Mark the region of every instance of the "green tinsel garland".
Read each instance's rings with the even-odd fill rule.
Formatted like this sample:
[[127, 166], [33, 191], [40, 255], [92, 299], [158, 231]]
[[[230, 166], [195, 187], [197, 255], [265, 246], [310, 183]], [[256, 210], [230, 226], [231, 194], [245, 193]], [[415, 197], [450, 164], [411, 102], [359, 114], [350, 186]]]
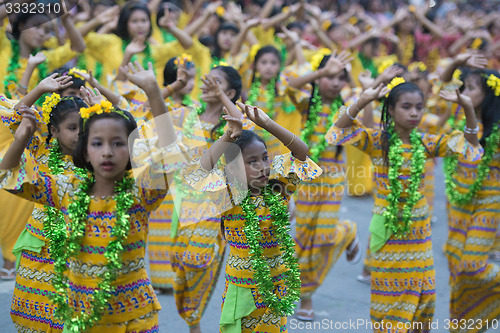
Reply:
[[[319, 91], [317, 87], [315, 87], [313, 93], [312, 101], [307, 120], [304, 128], [301, 133], [301, 140], [307, 143], [310, 137], [314, 132], [320, 121], [320, 117], [318, 115], [321, 111], [323, 107], [320, 96], [319, 95]], [[326, 131], [319, 137], [319, 142], [313, 146], [310, 150], [310, 159], [317, 163], [321, 154], [326, 148], [328, 144], [325, 139]], [[334, 116], [342, 105], [343, 104], [342, 100], [339, 95], [333, 102], [330, 106], [331, 113], [328, 116], [327, 121], [325, 125], [327, 131], [332, 125]]]
[[65, 275], [68, 259], [79, 255], [82, 240], [85, 234], [85, 228], [88, 218], [88, 208], [91, 200], [88, 194], [94, 183], [93, 177], [87, 176], [80, 184], [79, 188], [76, 192], [74, 201], [68, 207], [68, 216], [70, 220], [69, 231], [65, 225], [59, 225], [59, 230], [53, 230], [50, 237], [53, 244], [51, 250], [56, 255], [54, 261], [55, 276], [51, 282], [57, 292], [49, 296], [57, 309], [54, 313], [65, 322], [65, 327], [72, 332], [79, 332], [89, 330], [102, 316], [103, 312], [107, 309], [109, 300], [114, 289], [112, 284], [116, 279], [117, 273], [122, 266], [123, 243], [129, 234], [130, 225], [128, 212], [133, 203], [133, 194], [130, 190], [135, 180], [127, 173], [121, 182], [117, 183], [115, 187], [116, 199], [116, 223], [112, 230], [113, 239], [106, 248], [104, 255], [108, 261], [103, 273], [98, 276], [102, 279], [93, 293], [93, 307], [90, 313], [78, 313], [73, 310], [68, 303], [68, 297], [69, 280]]
[[456, 168], [458, 164], [458, 157], [449, 155], [445, 159], [445, 180], [447, 197], [450, 203], [460, 206], [468, 204], [481, 188], [483, 182], [490, 170], [489, 166], [500, 142], [500, 133], [499, 124], [497, 123], [492, 129], [491, 134], [485, 140], [484, 154], [477, 168], [477, 175], [468, 192], [463, 194], [456, 190], [457, 185], [453, 177], [456, 172]]
[[421, 179], [425, 164], [425, 148], [422, 143], [418, 132], [414, 129], [410, 134], [410, 140], [412, 147], [411, 171], [408, 188], [404, 191], [408, 194], [406, 198], [406, 203], [403, 208], [402, 214], [400, 216], [399, 204], [403, 189], [403, 184], [399, 179], [400, 173], [400, 169], [405, 159], [403, 153], [402, 140], [394, 129], [393, 123], [387, 130], [389, 137], [389, 151], [388, 155], [389, 161], [388, 179], [389, 183], [389, 193], [387, 196], [388, 206], [383, 215], [386, 219], [385, 226], [391, 230], [396, 238], [403, 238], [409, 231], [413, 222], [412, 219], [412, 210], [414, 206], [420, 199], [422, 195], [419, 190]]
[[260, 243], [261, 236], [260, 221], [262, 219], [257, 216], [255, 204], [251, 198], [249, 193], [241, 204], [242, 209], [245, 216], [245, 222], [244, 231], [248, 246], [254, 272], [254, 278], [257, 282], [258, 291], [264, 301], [273, 312], [279, 316], [287, 316], [293, 314], [296, 301], [300, 300], [300, 291], [301, 285], [299, 268], [297, 259], [294, 255], [294, 249], [295, 243], [290, 234], [289, 212], [280, 193], [273, 193], [270, 187], [266, 186], [263, 190], [262, 194], [266, 205], [270, 210], [274, 228], [275, 226], [276, 237], [279, 242], [283, 260], [288, 270], [284, 273], [286, 286], [286, 296], [280, 300], [277, 295], [273, 292], [275, 288], [267, 260], [263, 255], [263, 249]]

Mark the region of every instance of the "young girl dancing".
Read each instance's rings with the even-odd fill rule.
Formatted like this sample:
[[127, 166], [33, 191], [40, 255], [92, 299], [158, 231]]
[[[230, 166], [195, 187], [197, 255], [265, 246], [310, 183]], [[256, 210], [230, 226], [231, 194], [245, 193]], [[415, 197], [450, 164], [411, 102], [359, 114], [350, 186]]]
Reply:
[[[374, 166], [375, 181], [377, 190], [370, 229], [371, 271], [371, 308], [370, 312], [375, 332], [428, 332], [434, 314], [435, 300], [435, 274], [432, 251], [430, 218], [423, 188], [425, 159], [452, 153], [465, 155], [471, 160], [478, 160], [482, 152], [476, 134], [455, 132], [450, 135], [431, 135], [418, 133], [416, 129], [424, 113], [423, 94], [415, 84], [406, 82], [396, 85], [393, 79], [393, 88], [388, 95], [382, 111], [382, 130], [362, 127], [356, 119], [357, 113], [373, 100], [384, 96], [388, 91], [382, 84], [375, 88], [371, 88], [362, 93], [357, 103], [339, 113], [327, 135], [327, 141], [334, 145], [351, 144], [370, 155]], [[476, 129], [477, 123], [473, 109], [465, 108], [467, 119], [467, 129]]]
[[[461, 157], [448, 159], [446, 174], [447, 193], [450, 206], [448, 221], [449, 235], [444, 249], [449, 262], [450, 278], [450, 306], [451, 332], [482, 332], [491, 328], [493, 323], [500, 318], [500, 273], [498, 265], [488, 260], [488, 256], [492, 253], [500, 220], [499, 214], [500, 206], [500, 74], [492, 70], [472, 70], [465, 76], [461, 102], [454, 96], [443, 92], [442, 96], [453, 102], [465, 103], [479, 115], [483, 126], [482, 137], [480, 142], [484, 148], [484, 155], [479, 163], [471, 163]], [[460, 323], [468, 323], [465, 330]]]
[[36, 127], [34, 112], [24, 106], [22, 109], [23, 118], [15, 134], [15, 139], [1, 161], [1, 186], [20, 197], [59, 209], [64, 216], [47, 234], [50, 246], [49, 251], [54, 261], [55, 274], [51, 279], [56, 292], [50, 296], [60, 320], [68, 331], [102, 332], [117, 331], [125, 332], [138, 331], [158, 332], [157, 312], [160, 307], [148, 278], [144, 262], [148, 228], [147, 224], [149, 212], [155, 209], [162, 201], [169, 187], [155, 190], [158, 181], [165, 183], [166, 170], [173, 165], [155, 160], [180, 155], [173, 126], [165, 114], [167, 110], [150, 63], [148, 70], [139, 70], [131, 64], [122, 70], [129, 80], [144, 90], [149, 97], [153, 114], [162, 118], [162, 127], [166, 129], [159, 134], [158, 149], [154, 151], [135, 181], [128, 172], [131, 167], [128, 138], [137, 127], [133, 118], [128, 112], [117, 110], [105, 101], [80, 110], [82, 120], [78, 137], [78, 142], [73, 158], [76, 166], [86, 169], [88, 173], [82, 180], [74, 176], [49, 174], [38, 169], [34, 160], [23, 152]]
[[[250, 120], [276, 137], [288, 147], [292, 153], [278, 156], [271, 162], [264, 140], [251, 131], [242, 130], [241, 120], [227, 115], [223, 117], [229, 125], [227, 130], [203, 156], [199, 162], [192, 165], [182, 172], [188, 183], [198, 190], [215, 192], [214, 204], [221, 202], [230, 206], [219, 205], [222, 213], [222, 227], [230, 247], [230, 252], [226, 267], [226, 279], [220, 326], [221, 332], [286, 332], [287, 315], [291, 314], [300, 295], [300, 281], [297, 260], [294, 256], [294, 243], [289, 233], [289, 218], [287, 203], [300, 180], [310, 180], [321, 174], [319, 167], [307, 157], [308, 148], [305, 143], [289, 131], [278, 125], [266, 114], [258, 108], [238, 103]], [[227, 178], [221, 174], [218, 169], [212, 170], [224, 153], [225, 154]], [[238, 191], [242, 187], [249, 190]]]

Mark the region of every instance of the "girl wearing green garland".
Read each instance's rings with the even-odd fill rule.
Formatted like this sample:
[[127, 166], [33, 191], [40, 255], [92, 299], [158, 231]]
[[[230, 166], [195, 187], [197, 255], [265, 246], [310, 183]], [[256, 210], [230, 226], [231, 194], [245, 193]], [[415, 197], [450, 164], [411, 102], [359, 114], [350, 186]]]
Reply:
[[433, 135], [420, 133], [416, 131], [424, 112], [424, 101], [422, 92], [415, 84], [406, 82], [395, 85], [393, 79], [392, 88], [385, 101], [382, 113], [382, 129], [372, 129], [361, 126], [356, 118], [359, 111], [375, 99], [383, 97], [389, 90], [381, 85], [365, 90], [356, 103], [336, 116], [333, 120], [334, 125], [329, 130], [326, 137], [328, 143], [335, 145], [351, 144], [370, 155], [374, 166], [375, 182], [377, 190], [370, 229], [371, 273], [371, 306], [370, 315], [376, 332], [414, 332], [407, 327], [421, 327], [415, 331], [429, 332], [434, 313], [435, 301], [435, 274], [432, 250], [431, 228], [427, 202], [423, 193], [424, 166], [426, 158], [441, 157], [451, 154], [464, 155], [470, 161], [476, 161], [480, 159], [482, 152], [475, 130], [477, 125], [474, 109], [470, 108], [465, 96], [457, 92], [455, 98], [464, 108], [466, 116], [466, 129], [464, 133], [457, 131], [449, 135]]
[[[16, 281], [11, 308], [11, 317], [18, 331], [30, 331], [61, 332], [64, 324], [54, 315], [55, 307], [48, 296], [56, 291], [51, 283], [50, 278], [54, 273], [53, 261], [51, 256], [49, 243], [46, 232], [50, 232], [50, 226], [57, 222], [59, 217], [58, 211], [51, 207], [35, 204], [32, 214], [14, 247], [13, 251], [17, 260], [17, 270]], [[88, 105], [80, 98], [75, 96], [67, 97], [61, 97], [58, 93], [63, 96], [74, 88], [77, 83], [70, 81], [72, 77], [54, 75], [43, 80], [17, 104], [30, 106], [39, 98], [47, 93], [58, 92], [46, 97], [43, 107], [43, 120], [48, 129], [48, 136], [44, 143], [40, 135], [33, 137], [29, 146], [30, 152], [43, 172], [58, 175], [62, 174], [69, 175], [76, 173], [71, 156], [76, 145], [80, 119], [79, 109]], [[14, 132], [19, 124], [18, 112], [11, 117], [2, 117], [3, 122]], [[33, 289], [41, 291], [38, 293], [31, 293]], [[38, 309], [33, 304], [38, 304]]]
[[55, 273], [51, 280], [55, 290], [49, 297], [57, 309], [55, 314], [64, 325], [64, 332], [128, 332], [139, 331], [158, 332], [157, 313], [160, 307], [148, 278], [144, 262], [148, 228], [148, 216], [163, 200], [169, 186], [158, 189], [158, 185], [165, 184], [167, 173], [174, 170], [170, 158], [174, 158], [177, 165], [182, 154], [164, 102], [151, 66], [145, 71], [137, 63], [121, 70], [129, 80], [145, 91], [149, 98], [153, 114], [162, 120], [163, 131], [159, 132], [158, 148], [153, 147], [141, 173], [135, 173], [135, 181], [130, 174], [131, 165], [128, 140], [137, 128], [135, 121], [128, 112], [115, 109], [109, 102], [103, 100], [89, 108], [80, 109], [81, 121], [77, 144], [73, 156], [75, 166], [86, 169], [87, 173], [83, 178], [63, 174], [55, 175], [38, 169], [37, 164], [29, 154], [22, 154], [36, 128], [35, 112], [25, 107], [21, 108], [22, 120], [15, 134], [15, 138], [0, 163], [1, 186], [16, 195], [35, 202], [53, 207], [61, 212], [64, 218], [56, 221], [47, 231], [50, 247], [49, 251], [54, 261]]
[[[469, 104], [468, 108], [473, 108], [480, 118], [483, 128], [480, 142], [484, 149], [484, 154], [480, 162], [471, 163], [462, 157], [448, 158], [445, 171], [446, 187], [450, 209], [448, 219], [449, 236], [445, 246], [445, 253], [448, 259], [450, 274], [450, 320], [461, 322], [471, 322], [475, 324], [462, 331], [460, 326], [451, 327], [450, 332], [481, 332], [486, 330], [488, 322], [500, 319], [500, 271], [498, 265], [488, 260], [488, 255], [492, 253], [500, 219], [500, 75], [497, 71], [475, 69], [464, 74], [463, 94]], [[456, 101], [454, 96], [446, 96], [451, 100]]]
[[[251, 121], [279, 139], [292, 152], [284, 155], [276, 156], [272, 162], [263, 139], [251, 131], [243, 130], [241, 120], [227, 114], [223, 117], [228, 123], [228, 129], [202, 157], [200, 161], [183, 170], [184, 177], [188, 183], [196, 189], [213, 193], [213, 202], [220, 208], [222, 228], [231, 248], [226, 267], [226, 279], [220, 326], [220, 331], [224, 333], [241, 332], [268, 332], [272, 333], [287, 332], [287, 316], [292, 314], [296, 302], [300, 296], [300, 273], [294, 253], [294, 242], [290, 235], [289, 218], [287, 204], [297, 185], [300, 180], [310, 180], [322, 174], [320, 168], [307, 157], [308, 148], [306, 144], [292, 133], [276, 123], [263, 111], [255, 107], [237, 103]], [[225, 155], [225, 174], [218, 169], [213, 169], [223, 154]]]
[[301, 306], [295, 315], [302, 320], [314, 320], [312, 295], [322, 283], [330, 270], [345, 250], [348, 262], [355, 263], [360, 259], [361, 254], [357, 236], [357, 227], [354, 222], [339, 219], [339, 210], [343, 196], [345, 179], [344, 170], [344, 162], [340, 147], [328, 146], [324, 136], [331, 126], [333, 117], [344, 108], [340, 92], [348, 81], [348, 74], [345, 68], [350, 61], [348, 53], [342, 53], [337, 56], [319, 53], [314, 56], [312, 65], [314, 72], [291, 80], [290, 85], [295, 89], [306, 87], [305, 91], [290, 96], [305, 119], [305, 124], [300, 138], [311, 147], [310, 158], [321, 166], [324, 175], [311, 181], [303, 183], [297, 191], [296, 202], [296, 249], [301, 272]]

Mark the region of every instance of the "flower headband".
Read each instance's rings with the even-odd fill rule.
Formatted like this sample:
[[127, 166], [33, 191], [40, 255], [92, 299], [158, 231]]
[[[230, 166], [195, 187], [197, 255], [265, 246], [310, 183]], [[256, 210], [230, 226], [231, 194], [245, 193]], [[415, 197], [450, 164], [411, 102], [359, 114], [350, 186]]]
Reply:
[[174, 64], [176, 65], [176, 69], [179, 66], [183, 66], [185, 63], [186, 65], [186, 69], [194, 68], [194, 62], [193, 64], [191, 55], [185, 54], [187, 53], [182, 53], [182, 55], [178, 57], [174, 60]]
[[86, 80], [85, 79], [80, 73], [88, 74], [89, 73], [85, 70], [74, 67], [68, 71], [68, 75], [70, 75], [74, 77], [78, 78], [82, 80]]
[[494, 75], [495, 74], [490, 74], [487, 79], [487, 80], [486, 84], [492, 89], [496, 97], [500, 96], [500, 78]]
[[387, 85], [387, 87], [389, 90], [385, 97], [389, 97], [388, 96], [391, 90], [395, 88], [397, 86], [403, 83], [405, 83], [405, 79], [401, 77], [394, 77], [391, 82]]
[[218, 6], [215, 11], [216, 15], [220, 17], [223, 17], [225, 13], [225, 8], [221, 6]]
[[112, 103], [106, 100], [102, 100], [101, 102], [92, 106], [88, 108], [81, 108], [80, 111], [80, 115], [83, 120], [83, 128], [85, 128], [86, 121], [92, 116], [95, 114], [110, 113], [114, 113], [112, 112], [119, 114], [125, 118], [128, 119], [123, 112], [123, 111], [115, 109], [112, 104]]
[[331, 50], [327, 48], [322, 48], [316, 53], [312, 56], [310, 63], [313, 71], [316, 71], [319, 67], [324, 57], [331, 54]]
[[475, 38], [472, 43], [471, 45], [471, 49], [478, 50], [481, 46], [483, 42], [481, 38]]
[[256, 54], [260, 50], [261, 46], [258, 42], [257, 44], [252, 45], [252, 46], [249, 53], [249, 57], [252, 63], [253, 62], [254, 62]]
[[427, 70], [427, 66], [422, 62], [413, 62], [415, 63], [411, 63], [408, 67], [408, 69], [411, 73], [412, 72], [416, 70], [417, 70], [420, 72], [424, 72]]
[[54, 107], [58, 105], [58, 104], [61, 100], [61, 96], [56, 93], [54, 93], [49, 96], [46, 96], [46, 97], [42, 105], [42, 117], [46, 125], [47, 124], [48, 125], [50, 121], [50, 116]]
[[219, 66], [231, 66], [224, 60], [216, 60], [214, 61], [213, 61], [212, 65], [212, 69]]

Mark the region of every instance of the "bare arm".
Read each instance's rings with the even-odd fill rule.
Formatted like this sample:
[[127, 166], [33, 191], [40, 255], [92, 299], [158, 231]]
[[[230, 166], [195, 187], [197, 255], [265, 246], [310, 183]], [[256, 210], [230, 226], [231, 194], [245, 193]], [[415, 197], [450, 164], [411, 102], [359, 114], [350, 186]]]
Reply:
[[70, 41], [72, 50], [79, 53], [83, 52], [87, 48], [83, 37], [78, 30], [74, 25], [72, 20], [69, 14], [66, 9], [66, 6], [63, 0], [61, 0], [61, 5], [63, 9], [64, 13], [61, 17], [61, 20]]

